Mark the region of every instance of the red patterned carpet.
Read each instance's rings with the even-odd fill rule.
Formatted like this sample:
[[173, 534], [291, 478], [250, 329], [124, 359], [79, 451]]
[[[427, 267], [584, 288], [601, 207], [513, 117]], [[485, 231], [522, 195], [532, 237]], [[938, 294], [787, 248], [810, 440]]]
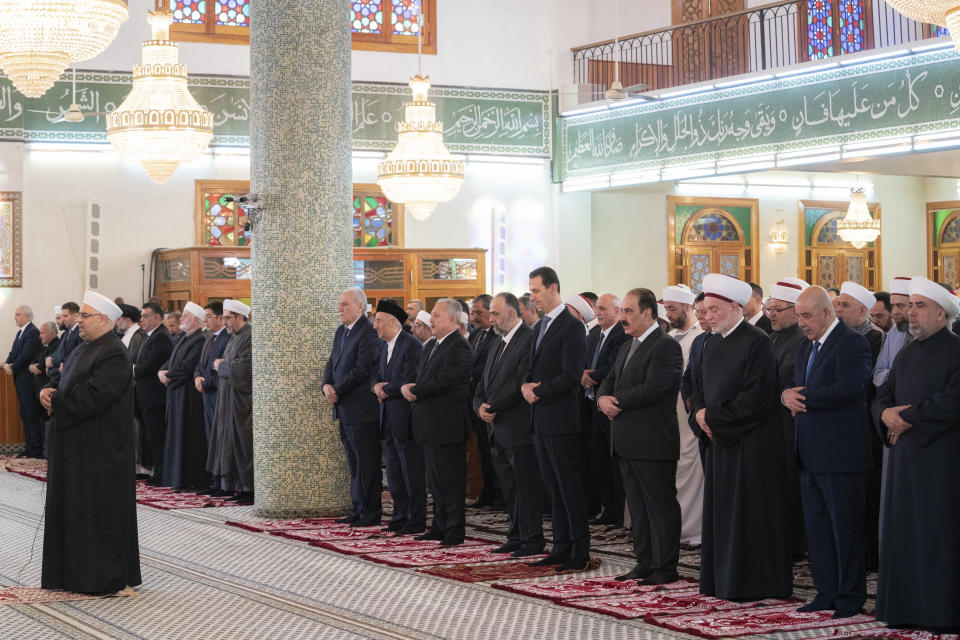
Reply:
[[574, 598], [592, 597], [625, 596], [661, 590], [668, 591], [693, 588], [698, 584], [696, 580], [689, 578], [682, 578], [675, 582], [658, 586], [643, 586], [634, 581], [618, 581], [608, 575], [589, 578], [569, 578], [558, 581], [538, 581], [505, 583], [491, 585], [495, 588], [524, 595], [552, 600], [557, 602]]
[[746, 609], [713, 611], [706, 613], [693, 613], [665, 616], [647, 617], [646, 622], [665, 628], [706, 638], [721, 638], [763, 634], [777, 632], [790, 632], [821, 628], [844, 626], [874, 622], [873, 616], [862, 614], [841, 620], [833, 620], [831, 611], [824, 611], [804, 613], [798, 612], [796, 603], [775, 606], [754, 606]]
[[100, 596], [94, 596], [69, 592], [45, 590], [39, 588], [19, 587], [0, 587], [0, 605], [9, 604], [19, 605], [71, 601], [93, 599]]

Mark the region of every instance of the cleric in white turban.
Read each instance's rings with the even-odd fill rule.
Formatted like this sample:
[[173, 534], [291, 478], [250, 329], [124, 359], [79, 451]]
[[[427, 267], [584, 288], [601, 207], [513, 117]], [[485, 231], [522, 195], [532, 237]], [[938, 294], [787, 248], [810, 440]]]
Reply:
[[40, 393], [41, 404], [55, 421], [49, 449], [42, 574], [41, 587], [95, 594], [114, 593], [141, 583], [136, 517], [132, 371], [125, 346], [114, 330], [114, 321], [121, 316], [121, 310], [110, 298], [89, 290], [84, 296], [80, 312], [79, 335], [83, 341], [66, 360], [61, 377]]
[[841, 284], [840, 294], [833, 302], [837, 317], [855, 331], [866, 338], [870, 346], [873, 364], [876, 365], [884, 337], [883, 331], [871, 322], [869, 316], [870, 309], [877, 301], [873, 293], [861, 285], [851, 281], [847, 281]]
[[593, 321], [595, 315], [592, 308], [586, 298], [578, 294], [572, 294], [564, 300], [565, 307], [569, 310], [571, 314], [585, 325]]
[[885, 446], [880, 533], [881, 541], [876, 617], [891, 626], [918, 627], [936, 633], [956, 633], [960, 623], [960, 501], [960, 467], [957, 463], [957, 453], [960, 449], [960, 339], [949, 330], [960, 309], [955, 293], [925, 278], [917, 276], [910, 281], [909, 332], [915, 339], [900, 350], [884, 383], [879, 388], [872, 412]]

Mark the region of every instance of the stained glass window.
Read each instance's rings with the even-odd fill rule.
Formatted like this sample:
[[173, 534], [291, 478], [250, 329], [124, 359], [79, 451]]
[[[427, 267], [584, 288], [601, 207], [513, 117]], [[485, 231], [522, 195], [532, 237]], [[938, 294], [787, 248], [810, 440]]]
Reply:
[[866, 29], [866, 24], [864, 0], [840, 0], [839, 5], [840, 44], [842, 53], [852, 53], [860, 51], [864, 48], [864, 40]]
[[711, 253], [706, 253], [702, 254], [694, 253], [690, 255], [690, 280], [689, 285], [694, 293], [700, 293], [702, 289], [702, 281], [705, 276], [711, 272]]
[[697, 219], [691, 227], [687, 236], [687, 241], [714, 242], [739, 242], [740, 238], [736, 228], [730, 220], [719, 214], [707, 214]]
[[955, 243], [960, 242], [960, 217], [953, 217], [944, 227], [941, 238], [941, 243]]
[[247, 221], [246, 213], [231, 199], [240, 194], [229, 193], [222, 190], [217, 190], [204, 193], [202, 197], [204, 233], [204, 246], [247, 246], [248, 239], [244, 232], [244, 227]]
[[372, 247], [395, 246], [392, 204], [381, 194], [355, 194], [353, 204], [354, 209], [353, 222], [354, 247]]
[[214, 2], [214, 12], [217, 25], [243, 27], [249, 27], [250, 23], [250, 0], [222, 0]]
[[934, 37], [949, 36], [949, 28], [942, 26], [937, 26], [934, 32]]
[[173, 13], [174, 22], [186, 24], [204, 24], [206, 13], [206, 0], [169, 0], [170, 8]]
[[835, 244], [845, 242], [838, 236], [837, 229], [838, 216], [824, 223], [820, 229], [817, 236], [817, 243], [822, 244]]
[[832, 14], [833, 0], [807, 0], [807, 24], [808, 54], [811, 59], [820, 59], [834, 56], [832, 29], [833, 31], [833, 19]]
[[383, 19], [382, 5], [382, 0], [351, 0], [351, 11], [352, 17], [351, 28], [354, 33], [368, 33], [377, 34], [382, 33]]
[[419, 23], [422, 6], [422, 0], [391, 0], [393, 8], [393, 33], [397, 35], [411, 35], [415, 36], [419, 31]]

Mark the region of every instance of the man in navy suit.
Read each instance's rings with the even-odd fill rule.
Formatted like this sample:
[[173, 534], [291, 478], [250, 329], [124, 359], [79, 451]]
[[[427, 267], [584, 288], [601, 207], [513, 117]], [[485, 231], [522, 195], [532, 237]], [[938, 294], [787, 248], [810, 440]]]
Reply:
[[372, 389], [380, 403], [380, 436], [382, 441], [388, 487], [394, 503], [393, 516], [385, 531], [404, 535], [421, 533], [425, 530], [426, 508], [425, 471], [422, 448], [413, 438], [411, 428], [411, 406], [401, 395], [401, 386], [415, 381], [417, 370], [422, 353], [422, 345], [413, 335], [403, 330], [407, 315], [405, 310], [388, 298], [378, 301], [374, 327], [386, 347], [381, 350], [377, 380]]
[[334, 418], [339, 420], [340, 437], [346, 453], [350, 478], [350, 489], [353, 511], [339, 521], [353, 526], [379, 525], [382, 513], [381, 497], [382, 485], [380, 469], [379, 404], [371, 389], [374, 383], [382, 344], [379, 340], [372, 325], [365, 315], [367, 300], [365, 293], [356, 287], [343, 291], [338, 304], [338, 310], [342, 324], [336, 329], [332, 350], [323, 374], [322, 391], [333, 407]]
[[866, 599], [865, 511], [867, 472], [872, 467], [870, 434], [866, 411], [867, 391], [872, 372], [871, 349], [866, 339], [837, 318], [827, 292], [822, 287], [814, 286], [802, 291], [795, 305], [801, 330], [807, 339], [799, 348], [795, 362], [795, 387], [787, 389], [781, 395], [782, 404], [793, 413], [796, 421], [796, 450], [801, 471], [801, 492], [816, 598], [798, 611], [834, 610], [834, 618], [846, 618], [859, 613]]
[[156, 302], [148, 302], [143, 305], [141, 312], [141, 324], [147, 335], [134, 362], [135, 396], [142, 417], [153, 466], [153, 475], [149, 483], [155, 485], [161, 485], [166, 432], [166, 388], [158, 378], [158, 373], [171, 354], [173, 345], [169, 332], [163, 324], [164, 314], [162, 309]]
[[29, 306], [21, 305], [15, 309], [14, 318], [19, 329], [14, 340], [11, 350], [2, 369], [13, 378], [19, 406], [19, 412], [23, 425], [25, 448], [19, 457], [38, 458], [42, 457], [43, 448], [39, 399], [35, 391], [32, 375], [28, 367], [36, 358], [42, 347], [39, 330], [33, 323], [33, 312]]
[[[204, 327], [206, 331], [205, 342], [201, 352], [201, 357], [194, 372], [194, 382], [196, 389], [202, 393], [206, 439], [209, 444], [212, 437], [217, 402], [218, 382], [218, 372], [212, 367], [215, 361], [222, 358], [225, 349], [232, 336], [225, 328], [223, 320], [223, 304], [219, 300], [204, 305]], [[211, 477], [211, 488], [200, 493], [209, 495], [220, 496], [230, 495], [230, 492], [223, 491], [218, 477]]]
[[73, 350], [82, 343], [79, 332], [80, 308], [78, 304], [72, 301], [67, 301], [61, 307], [62, 321], [65, 330], [58, 346], [54, 353], [46, 358], [46, 374], [54, 381], [59, 378], [61, 366]]
[[560, 565], [557, 571], [584, 570], [589, 564], [589, 534], [587, 502], [580, 476], [580, 445], [583, 428], [580, 400], [580, 380], [584, 370], [585, 336], [583, 324], [572, 316], [561, 299], [558, 276], [551, 267], [540, 267], [529, 274], [530, 297], [545, 314], [534, 329], [529, 366], [521, 392], [531, 409], [534, 445], [546, 489], [552, 503], [552, 518], [554, 545], [549, 555], [533, 565]]

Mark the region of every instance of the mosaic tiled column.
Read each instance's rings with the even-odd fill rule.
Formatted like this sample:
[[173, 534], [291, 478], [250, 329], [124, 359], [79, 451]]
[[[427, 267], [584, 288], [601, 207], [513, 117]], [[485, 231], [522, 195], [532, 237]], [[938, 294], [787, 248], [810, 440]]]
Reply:
[[338, 320], [337, 305], [340, 292], [349, 285], [352, 273], [351, 46], [348, 12], [342, 0], [272, 0], [252, 3], [251, 32], [251, 191], [261, 196], [262, 220], [254, 226], [252, 240], [253, 404], [256, 512], [265, 517], [282, 517], [343, 514], [350, 508], [348, 472], [330, 406], [322, 398], [320, 378]]

